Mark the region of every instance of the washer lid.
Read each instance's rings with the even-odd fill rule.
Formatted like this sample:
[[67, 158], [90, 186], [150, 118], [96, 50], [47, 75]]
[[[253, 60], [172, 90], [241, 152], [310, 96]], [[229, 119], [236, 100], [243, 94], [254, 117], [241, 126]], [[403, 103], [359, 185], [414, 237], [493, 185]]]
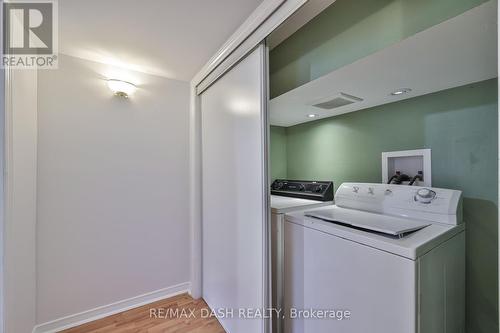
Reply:
[[[443, 224], [433, 223], [419, 230], [405, 234], [402, 238], [384, 233], [357, 228], [347, 225], [334, 223], [324, 220], [307, 216], [303, 210], [298, 212], [288, 213], [285, 216], [285, 222], [296, 224], [308, 228], [317, 230], [345, 240], [371, 247], [386, 252], [413, 260], [415, 260], [445, 241], [451, 238], [465, 229], [464, 223], [457, 226]], [[312, 210], [307, 210], [308, 215], [317, 210], [332, 210], [329, 214], [355, 223], [363, 220], [366, 225], [366, 221], [375, 220], [382, 218], [392, 218], [427, 223], [427, 221], [415, 220], [344, 208], [333, 205], [328, 208], [322, 207]]]
[[377, 232], [395, 236], [403, 237], [407, 233], [420, 230], [432, 224], [429, 222], [419, 221], [384, 215], [374, 214], [352, 214], [352, 210], [342, 209], [320, 209], [322, 210], [306, 211], [305, 214], [307, 216], [322, 219], [333, 223], [345, 225], [364, 230]]

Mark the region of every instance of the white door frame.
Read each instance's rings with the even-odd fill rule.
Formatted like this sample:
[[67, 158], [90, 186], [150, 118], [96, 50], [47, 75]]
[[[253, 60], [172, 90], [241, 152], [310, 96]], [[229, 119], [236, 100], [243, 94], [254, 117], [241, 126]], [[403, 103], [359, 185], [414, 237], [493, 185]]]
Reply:
[[264, 0], [260, 6], [253, 13], [191, 81], [191, 93], [189, 125], [190, 131], [190, 183], [189, 187], [190, 193], [191, 254], [191, 295], [195, 298], [200, 298], [202, 294], [202, 248], [201, 239], [202, 231], [201, 214], [202, 201], [201, 192], [201, 120], [200, 99], [199, 94], [239, 61], [282, 23], [304, 4], [309, 0]]
[[23, 331], [32, 330], [36, 323], [36, 216], [37, 128], [37, 70], [13, 69], [5, 69], [5, 101], [3, 117], [3, 224], [2, 254], [3, 292], [2, 296], [4, 328], [5, 332]]

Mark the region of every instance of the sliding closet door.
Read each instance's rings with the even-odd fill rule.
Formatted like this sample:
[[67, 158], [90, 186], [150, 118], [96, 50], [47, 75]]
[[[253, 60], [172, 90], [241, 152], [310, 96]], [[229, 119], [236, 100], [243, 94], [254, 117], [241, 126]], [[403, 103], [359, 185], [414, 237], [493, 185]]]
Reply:
[[239, 308], [263, 309], [267, 305], [266, 260], [267, 198], [267, 170], [264, 166], [266, 153], [266, 114], [264, 105], [265, 91], [265, 48], [260, 46], [201, 94], [202, 134], [202, 166], [203, 210], [202, 214], [203, 268], [203, 297], [213, 310], [224, 309], [234, 309], [234, 318], [220, 318], [221, 323], [228, 333], [264, 333], [264, 319], [239, 319]]

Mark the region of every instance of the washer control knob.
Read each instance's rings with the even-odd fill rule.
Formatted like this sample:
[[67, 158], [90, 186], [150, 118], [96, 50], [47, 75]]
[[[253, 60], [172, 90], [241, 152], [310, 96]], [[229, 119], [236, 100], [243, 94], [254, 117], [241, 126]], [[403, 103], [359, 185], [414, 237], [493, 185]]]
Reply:
[[359, 191], [359, 187], [357, 186], [353, 186], [353, 192], [358, 193]]
[[422, 189], [418, 190], [414, 198], [416, 200], [415, 201], [426, 204], [430, 204], [435, 198], [437, 193], [432, 190], [425, 188]]
[[369, 187], [368, 190], [368, 194], [373, 195], [374, 195], [374, 189], [371, 187]]

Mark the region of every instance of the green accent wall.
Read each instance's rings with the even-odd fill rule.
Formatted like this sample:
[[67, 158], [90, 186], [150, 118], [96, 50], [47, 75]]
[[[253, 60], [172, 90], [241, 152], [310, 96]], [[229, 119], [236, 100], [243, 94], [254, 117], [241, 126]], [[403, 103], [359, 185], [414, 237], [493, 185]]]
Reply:
[[365, 57], [400, 41], [417, 33], [465, 12], [470, 9], [488, 1], [486, 0], [338, 0], [286, 40], [271, 51], [270, 56], [270, 85], [271, 97], [275, 97], [348, 64]]
[[274, 181], [276, 179], [287, 179], [287, 170], [286, 161], [287, 157], [286, 132], [285, 127], [271, 126], [270, 133], [270, 152], [271, 174], [271, 181]]
[[276, 146], [283, 144], [283, 132], [286, 132], [286, 160], [276, 161], [284, 155], [275, 156], [271, 159], [273, 174], [281, 174], [285, 163], [288, 179], [310, 179], [333, 180], [337, 187], [344, 182], [381, 182], [381, 152], [427, 148], [432, 148], [432, 166], [433, 186], [462, 190], [464, 198], [464, 218], [466, 222], [467, 252], [467, 324], [469, 333], [498, 333], [498, 327], [498, 126], [498, 96], [497, 80], [494, 79], [360, 111], [277, 130], [273, 128], [271, 139], [271, 152], [280, 151]]

